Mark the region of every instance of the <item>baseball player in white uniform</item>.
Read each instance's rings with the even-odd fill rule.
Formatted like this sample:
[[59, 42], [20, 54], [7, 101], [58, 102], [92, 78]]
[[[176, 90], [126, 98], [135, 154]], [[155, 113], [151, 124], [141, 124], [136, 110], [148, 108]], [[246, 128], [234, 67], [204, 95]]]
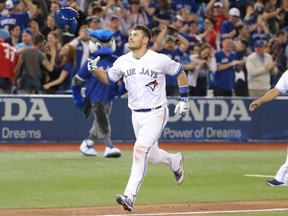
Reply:
[[[286, 70], [281, 77], [274, 88], [270, 90], [263, 96], [259, 99], [254, 101], [250, 104], [249, 111], [254, 111], [255, 109], [263, 104], [273, 100], [278, 96], [281, 94], [285, 93], [288, 89], [288, 70]], [[288, 184], [288, 155], [287, 155], [285, 163], [282, 165], [276, 174], [275, 178], [270, 180], [267, 180], [266, 183], [271, 186], [287, 186]]]
[[168, 120], [168, 109], [166, 105], [167, 101], [165, 87], [165, 75], [177, 76], [181, 98], [175, 109], [175, 113], [183, 114], [189, 109], [187, 77], [180, 64], [172, 60], [168, 56], [146, 49], [151, 38], [151, 32], [146, 26], [138, 25], [131, 32], [128, 41], [128, 46], [132, 51], [120, 57], [114, 62], [113, 67], [109, 69], [107, 73], [97, 67], [97, 62], [99, 57], [90, 61], [88, 68], [99, 80], [107, 84], [116, 82], [123, 77], [128, 94], [128, 106], [132, 111], [132, 119], [133, 127], [136, 138], [133, 153], [133, 162], [130, 177], [123, 195], [116, 195], [116, 201], [128, 211], [131, 211], [135, 203], [136, 197], [144, 178], [147, 168], [147, 162], [154, 163], [162, 163], [168, 166], [173, 172], [177, 184], [181, 184], [184, 180], [183, 159], [183, 155], [179, 153], [174, 154], [168, 153], [158, 147], [158, 140]]

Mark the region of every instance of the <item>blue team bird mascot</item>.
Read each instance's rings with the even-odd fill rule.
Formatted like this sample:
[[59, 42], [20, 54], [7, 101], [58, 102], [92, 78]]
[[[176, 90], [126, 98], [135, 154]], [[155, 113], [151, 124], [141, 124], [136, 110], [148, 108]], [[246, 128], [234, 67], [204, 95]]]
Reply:
[[[122, 152], [117, 148], [113, 146], [111, 139], [111, 129], [109, 119], [109, 115], [112, 108], [112, 102], [115, 96], [119, 94], [120, 87], [117, 84], [113, 85], [106, 85], [101, 82], [88, 71], [87, 66], [88, 59], [79, 70], [72, 80], [72, 87], [73, 101], [76, 106], [82, 109], [86, 118], [89, 117], [90, 112], [92, 112], [94, 116], [93, 124], [89, 132], [89, 136], [81, 143], [80, 150], [85, 156], [97, 156], [97, 153], [93, 146], [96, 141], [102, 140], [106, 146], [104, 154], [105, 158], [120, 157]], [[101, 59], [98, 63], [98, 66], [105, 70], [109, 69], [117, 58], [117, 56], [113, 55], [116, 47], [115, 41], [113, 37], [113, 32], [109, 30], [95, 30], [90, 32], [90, 39], [89, 44], [90, 54], [90, 58], [94, 59], [96, 57], [100, 55]], [[82, 96], [81, 92], [82, 86], [86, 86], [85, 97]]]

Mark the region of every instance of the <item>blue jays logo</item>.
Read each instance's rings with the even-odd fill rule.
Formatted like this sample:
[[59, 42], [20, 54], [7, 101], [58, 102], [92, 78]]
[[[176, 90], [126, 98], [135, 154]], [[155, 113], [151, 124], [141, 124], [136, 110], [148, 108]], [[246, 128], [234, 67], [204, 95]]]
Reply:
[[150, 82], [144, 86], [150, 87], [149, 88], [153, 91], [154, 91], [156, 87], [158, 84], [159, 83], [155, 80], [151, 82]]

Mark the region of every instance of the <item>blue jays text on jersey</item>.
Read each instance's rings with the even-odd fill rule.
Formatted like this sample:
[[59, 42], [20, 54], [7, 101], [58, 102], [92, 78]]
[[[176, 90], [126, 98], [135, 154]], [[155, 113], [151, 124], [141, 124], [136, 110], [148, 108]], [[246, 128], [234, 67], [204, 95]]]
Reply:
[[[148, 69], [144, 68], [143, 67], [139, 74], [142, 75], [144, 75], [149, 76], [153, 78], [157, 78], [158, 76], [158, 72]], [[136, 69], [135, 68], [131, 68], [131, 69], [126, 70], [126, 72], [124, 72], [126, 78], [127, 77], [133, 75], [137, 74], [136, 73]]]

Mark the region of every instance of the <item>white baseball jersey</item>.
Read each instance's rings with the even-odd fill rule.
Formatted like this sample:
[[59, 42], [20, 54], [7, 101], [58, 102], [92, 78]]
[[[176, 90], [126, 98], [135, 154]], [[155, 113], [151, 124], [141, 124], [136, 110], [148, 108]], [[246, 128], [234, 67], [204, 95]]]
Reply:
[[[275, 179], [278, 181], [282, 182], [286, 185], [288, 185], [288, 149], [287, 151], [287, 155], [285, 163], [282, 165], [276, 174]], [[288, 70], [286, 70], [282, 75], [278, 81], [275, 87], [275, 89], [276, 89], [283, 94], [288, 90]]]
[[275, 89], [276, 89], [283, 94], [284, 93], [288, 90], [288, 70], [286, 70], [278, 81], [275, 87]]
[[108, 70], [108, 77], [112, 82], [116, 82], [122, 77], [124, 77], [123, 81], [128, 92], [128, 107], [133, 110], [138, 109], [143, 109], [152, 108], [163, 105], [167, 103], [165, 85], [166, 87], [165, 75], [177, 76], [182, 70], [182, 66], [178, 63], [171, 59], [166, 55], [155, 52], [149, 49], [144, 56], [139, 59], [137, 59], [132, 56], [132, 51], [120, 57], [114, 62], [113, 67]]

